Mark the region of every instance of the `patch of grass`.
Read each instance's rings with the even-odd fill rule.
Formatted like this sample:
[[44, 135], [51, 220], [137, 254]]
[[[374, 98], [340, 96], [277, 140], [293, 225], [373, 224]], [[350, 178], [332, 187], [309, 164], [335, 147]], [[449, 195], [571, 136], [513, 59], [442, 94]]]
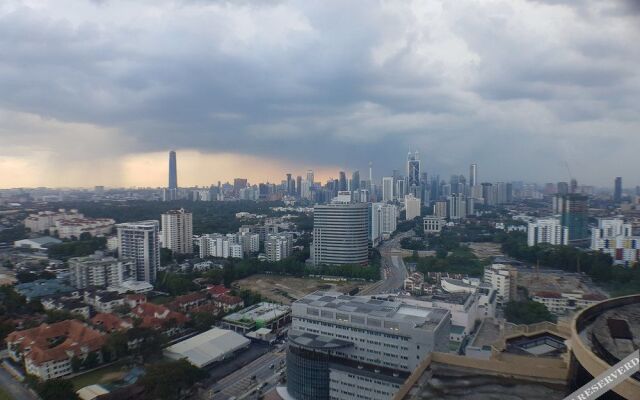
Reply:
[[110, 378], [109, 375], [114, 375], [120, 372], [127, 372], [122, 369], [127, 363], [123, 361], [119, 361], [112, 365], [82, 374], [71, 379], [75, 389], [78, 390], [84, 387], [95, 384], [105, 384], [117, 381], [118, 378]]

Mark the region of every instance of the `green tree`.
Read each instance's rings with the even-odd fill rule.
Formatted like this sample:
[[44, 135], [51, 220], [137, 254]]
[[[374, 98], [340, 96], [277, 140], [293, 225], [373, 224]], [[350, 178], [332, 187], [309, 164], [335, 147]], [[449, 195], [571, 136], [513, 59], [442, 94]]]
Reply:
[[71, 365], [73, 373], [74, 372], [76, 372], [80, 371], [81, 368], [83, 363], [81, 359], [78, 357], [77, 356], [73, 356], [71, 360]]
[[140, 383], [145, 388], [144, 395], [144, 399], [151, 400], [177, 400], [182, 398], [184, 393], [196, 383], [207, 376], [206, 372], [195, 367], [183, 359], [178, 361], [167, 361], [149, 365], [144, 376], [141, 378]]
[[43, 400], [75, 400], [79, 399], [75, 392], [72, 382], [68, 380], [60, 379], [53, 379], [41, 383], [37, 385], [37, 392]]
[[86, 357], [83, 362], [83, 367], [86, 369], [91, 369], [97, 366], [99, 362], [99, 358], [97, 353], [95, 352], [90, 352]]
[[105, 352], [110, 353], [110, 359], [116, 359], [124, 356], [128, 354], [128, 338], [126, 334], [121, 332], [114, 332], [108, 336], [106, 341], [105, 348]]
[[215, 323], [218, 319], [217, 315], [207, 312], [196, 312], [191, 315], [190, 323], [193, 329], [197, 330], [199, 332], [203, 332], [209, 330]]
[[505, 316], [508, 321], [517, 324], [531, 324], [546, 321], [555, 322], [556, 318], [547, 308], [544, 304], [529, 300], [525, 301], [512, 301], [508, 303], [505, 309]]

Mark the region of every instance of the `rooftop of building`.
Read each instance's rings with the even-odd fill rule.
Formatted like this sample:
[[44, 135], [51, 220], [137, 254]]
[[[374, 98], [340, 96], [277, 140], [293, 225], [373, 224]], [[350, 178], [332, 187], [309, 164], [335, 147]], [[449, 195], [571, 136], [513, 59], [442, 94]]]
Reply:
[[441, 302], [453, 304], [464, 305], [467, 301], [472, 295], [472, 293], [466, 292], [450, 293], [446, 292], [442, 292], [427, 296], [422, 296], [418, 297], [419, 300], [437, 302]]
[[63, 242], [59, 239], [53, 237], [47, 236], [43, 236], [41, 237], [33, 238], [20, 240], [16, 242], [32, 242], [42, 246], [48, 245], [59, 244]]
[[235, 332], [218, 328], [214, 328], [205, 332], [175, 344], [165, 349], [165, 354], [169, 356], [184, 358], [197, 367], [203, 367], [224, 358], [230, 353], [242, 348], [249, 346], [250, 340]]
[[132, 327], [133, 323], [130, 318], [121, 318], [114, 314], [110, 313], [99, 313], [90, 319], [91, 324], [107, 332], [111, 332], [116, 331], [125, 330]]
[[72, 292], [76, 290], [63, 281], [58, 279], [52, 279], [48, 280], [40, 279], [32, 282], [22, 283], [15, 286], [15, 290], [22, 295], [28, 298], [39, 298], [52, 295]]
[[28, 357], [38, 364], [49, 361], [56, 360], [64, 360], [74, 355], [81, 355], [84, 349], [91, 351], [98, 351], [105, 343], [106, 339], [100, 332], [77, 320], [67, 320], [52, 324], [43, 324], [35, 328], [26, 330], [13, 332], [7, 336], [6, 343], [17, 343], [21, 351], [30, 348]]
[[288, 314], [291, 310], [289, 306], [265, 302], [261, 302], [229, 315], [225, 316], [223, 319], [228, 322], [243, 324], [249, 323], [262, 322], [267, 323]]
[[640, 347], [640, 296], [635, 296], [634, 302], [609, 308], [606, 308], [608, 302], [600, 303], [595, 307], [602, 305], [603, 309], [595, 311], [595, 314], [585, 320], [584, 324], [584, 328], [580, 333], [584, 341], [590, 346], [591, 350], [601, 358], [611, 364], [615, 361], [622, 359]]
[[349, 313], [362, 314], [371, 317], [383, 318], [387, 320], [401, 322], [411, 322], [419, 326], [423, 326], [426, 324], [439, 324], [442, 319], [447, 315], [448, 311], [440, 309], [424, 307], [413, 305], [408, 305], [402, 302], [380, 298], [360, 296], [350, 296], [336, 292], [329, 292], [319, 291], [308, 295], [296, 301], [294, 304], [303, 304], [308, 306], [335, 310]]

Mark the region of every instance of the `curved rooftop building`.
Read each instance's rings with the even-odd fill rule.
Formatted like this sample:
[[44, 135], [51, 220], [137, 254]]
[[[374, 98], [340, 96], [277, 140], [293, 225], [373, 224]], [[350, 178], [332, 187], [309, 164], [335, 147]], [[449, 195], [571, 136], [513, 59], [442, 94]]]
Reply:
[[311, 248], [311, 258], [314, 265], [367, 265], [368, 261], [369, 227], [369, 216], [368, 205], [364, 203], [349, 204], [341, 203], [334, 203], [325, 205], [315, 205], [314, 211], [313, 242]]
[[[572, 366], [573, 373], [571, 385], [573, 389], [577, 389], [605, 371], [636, 350], [640, 348], [640, 294], [616, 298], [601, 302], [585, 309], [575, 316], [571, 326]], [[605, 400], [614, 399], [625, 399], [636, 400], [640, 399], [640, 373], [636, 373], [633, 377], [623, 382], [604, 395], [599, 398]]]

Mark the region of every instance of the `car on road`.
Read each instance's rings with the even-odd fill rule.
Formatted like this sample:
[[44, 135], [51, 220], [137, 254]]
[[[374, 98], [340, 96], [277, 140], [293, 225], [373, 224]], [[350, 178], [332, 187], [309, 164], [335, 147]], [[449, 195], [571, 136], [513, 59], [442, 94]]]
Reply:
[[275, 367], [275, 363], [274, 365], [273, 363], [269, 365], [269, 369], [274, 369]]

